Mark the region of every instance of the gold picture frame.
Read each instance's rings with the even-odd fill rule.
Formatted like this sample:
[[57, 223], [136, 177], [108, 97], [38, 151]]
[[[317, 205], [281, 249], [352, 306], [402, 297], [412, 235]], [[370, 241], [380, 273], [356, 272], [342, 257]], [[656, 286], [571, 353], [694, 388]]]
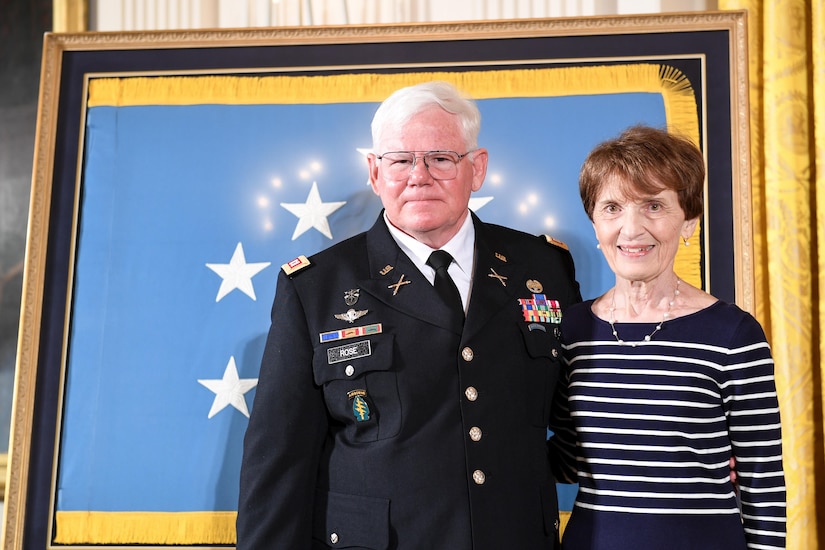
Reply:
[[[714, 12], [708, 13], [429, 24], [152, 32], [50, 34], [45, 39], [25, 275], [2, 548], [167, 547], [159, 543], [93, 539], [84, 542], [84, 524], [80, 523], [78, 542], [62, 542], [55, 532], [56, 482], [62, 457], [61, 421], [70, 389], [66, 384], [71, 325], [76, 314], [74, 268], [84, 238], [79, 230], [87, 172], [87, 117], [94, 101], [108, 97], [104, 87], [142, 79], [214, 79], [255, 77], [272, 84], [280, 78], [313, 77], [362, 78], [365, 73], [380, 75], [376, 82], [400, 83], [411, 74], [435, 74], [449, 78], [488, 72], [629, 66], [673, 67], [687, 80], [695, 101], [696, 137], [708, 160], [707, 197], [697, 272], [698, 283], [719, 297], [753, 312], [754, 294], [749, 175], [746, 27], [745, 12]], [[221, 547], [232, 542], [218, 536], [213, 542], [176, 542], [174, 546]], [[232, 511], [215, 511], [216, 522], [224, 532], [233, 525]], [[378, 85], [363, 101], [377, 101], [386, 91]], [[160, 101], [175, 103], [180, 87]], [[500, 97], [494, 85], [486, 97]]]

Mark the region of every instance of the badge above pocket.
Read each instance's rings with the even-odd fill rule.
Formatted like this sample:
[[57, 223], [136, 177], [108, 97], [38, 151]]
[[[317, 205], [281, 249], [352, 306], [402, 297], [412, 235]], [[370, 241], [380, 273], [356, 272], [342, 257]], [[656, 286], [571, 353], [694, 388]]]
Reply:
[[371, 338], [354, 339], [343, 344], [335, 345], [321, 345], [316, 347], [313, 359], [313, 369], [315, 384], [322, 385], [334, 380], [354, 379], [368, 372], [386, 371], [391, 369], [394, 336], [390, 334], [377, 334]]

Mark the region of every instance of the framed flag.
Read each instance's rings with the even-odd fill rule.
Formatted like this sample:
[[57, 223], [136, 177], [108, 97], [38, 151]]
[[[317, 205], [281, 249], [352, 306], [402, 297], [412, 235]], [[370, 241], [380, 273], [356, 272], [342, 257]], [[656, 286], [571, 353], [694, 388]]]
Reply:
[[[369, 228], [382, 210], [367, 183], [365, 153], [371, 148], [370, 120], [378, 104], [397, 88], [426, 80], [448, 80], [477, 100], [483, 119], [480, 143], [491, 152], [487, 180], [469, 205], [483, 220], [562, 240], [572, 251], [584, 297], [595, 297], [613, 284], [577, 195], [578, 168], [591, 147], [636, 123], [665, 127], [691, 137], [704, 151], [708, 166], [705, 211], [693, 246], [680, 251], [677, 269], [683, 278], [752, 311], [752, 283], [744, 12], [408, 25], [136, 33], [50, 34], [45, 40], [11, 447], [3, 548], [232, 546], [242, 439], [255, 390], [277, 272], [282, 266]], [[575, 486], [562, 491], [562, 508], [569, 510]]]

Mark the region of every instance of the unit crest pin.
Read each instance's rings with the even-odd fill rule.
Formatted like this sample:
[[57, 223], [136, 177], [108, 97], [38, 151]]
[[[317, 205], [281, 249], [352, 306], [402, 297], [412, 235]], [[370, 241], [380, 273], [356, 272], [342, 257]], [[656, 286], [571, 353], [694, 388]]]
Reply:
[[357, 303], [360, 293], [360, 289], [350, 289], [344, 293], [344, 298], [345, 302], [348, 306], [352, 306]]

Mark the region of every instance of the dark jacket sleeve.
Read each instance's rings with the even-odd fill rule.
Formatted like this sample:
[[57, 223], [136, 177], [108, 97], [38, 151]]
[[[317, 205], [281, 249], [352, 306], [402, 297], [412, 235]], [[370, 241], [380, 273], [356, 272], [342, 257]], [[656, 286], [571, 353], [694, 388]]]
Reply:
[[319, 457], [327, 428], [327, 416], [321, 389], [314, 384], [312, 365], [313, 348], [305, 313], [293, 281], [281, 272], [272, 311], [272, 322], [263, 357], [256, 394], [244, 442], [237, 523], [237, 546], [239, 550], [269, 548], [308, 548], [311, 544], [312, 514]]
[[[565, 361], [557, 382], [551, 408], [550, 429], [553, 433], [548, 442], [551, 469], [555, 478], [558, 483], [577, 483], [577, 459], [576, 438], [568, 406], [569, 367]], [[582, 301], [579, 285], [575, 277], [575, 268], [572, 254], [565, 248], [554, 246], [553, 248], [560, 257], [560, 263], [565, 269], [570, 282], [571, 295], [567, 307], [563, 313], [562, 327], [563, 327], [570, 307]], [[552, 246], [553, 240], [547, 239]]]

